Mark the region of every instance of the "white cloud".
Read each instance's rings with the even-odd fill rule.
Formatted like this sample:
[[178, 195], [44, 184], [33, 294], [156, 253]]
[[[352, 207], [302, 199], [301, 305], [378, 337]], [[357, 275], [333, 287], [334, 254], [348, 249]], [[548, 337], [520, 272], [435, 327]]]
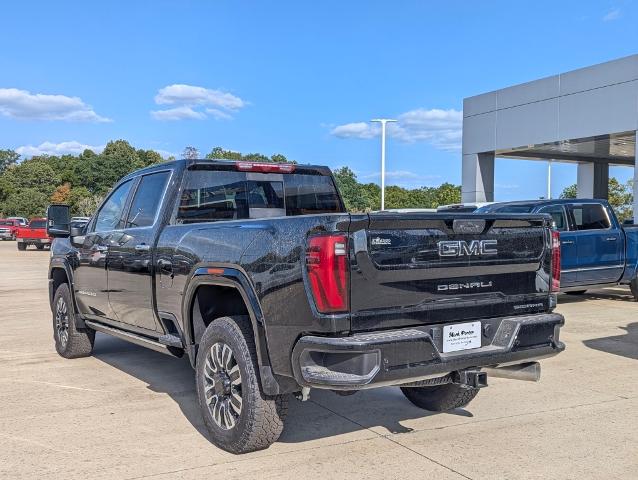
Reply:
[[78, 97], [71, 97], [63, 95], [33, 94], [28, 91], [14, 88], [0, 88], [0, 114], [8, 117], [29, 120], [58, 120], [82, 122], [110, 122], [111, 120], [97, 114], [90, 106], [86, 104]]
[[169, 121], [189, 119], [193, 119], [202, 120], [206, 118], [205, 114], [188, 106], [181, 106], [169, 109], [151, 111], [152, 118], [159, 120]]
[[[459, 150], [461, 146], [462, 130], [462, 112], [454, 109], [445, 110], [439, 109], [416, 109], [401, 114], [397, 117], [398, 123], [388, 123], [387, 128], [388, 135], [406, 143], [419, 142], [426, 142], [441, 150]], [[340, 138], [357, 138], [368, 139], [380, 135], [379, 124], [367, 122], [356, 122], [333, 127], [330, 133]]]
[[336, 126], [331, 130], [331, 134], [340, 138], [360, 138], [367, 139], [372, 138], [378, 135], [380, 131], [379, 127], [370, 123], [362, 122], [357, 122]]
[[77, 155], [82, 153], [85, 149], [89, 149], [99, 154], [105, 147], [104, 145], [96, 146], [88, 145], [75, 141], [71, 141], [56, 143], [46, 141], [37, 146], [28, 145], [18, 147], [14, 150], [23, 157], [29, 157], [41, 155], [55, 155], [72, 154]]
[[157, 105], [175, 105], [175, 107], [167, 110], [157, 110], [151, 112], [152, 117], [159, 120], [204, 119], [210, 117], [217, 119], [231, 119], [233, 113], [246, 106], [247, 102], [237, 96], [224, 91], [183, 84], [173, 84], [160, 89], [154, 99]]
[[611, 21], [613, 21], [619, 19], [622, 15], [622, 11], [618, 8], [614, 8], [611, 10], [602, 17], [602, 20], [606, 22]]
[[227, 120], [233, 118], [230, 114], [218, 109], [212, 108], [206, 108], [205, 110], [207, 114], [211, 116], [216, 119]]

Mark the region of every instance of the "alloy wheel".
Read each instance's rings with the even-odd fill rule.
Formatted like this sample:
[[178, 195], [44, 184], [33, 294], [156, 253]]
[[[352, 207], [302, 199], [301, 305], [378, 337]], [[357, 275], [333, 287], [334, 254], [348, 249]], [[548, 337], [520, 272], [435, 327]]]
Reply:
[[60, 344], [63, 349], [65, 348], [68, 342], [69, 336], [69, 317], [67, 305], [64, 298], [60, 297], [56, 305], [55, 320], [55, 325], [57, 336], [59, 340]]
[[217, 426], [225, 430], [230, 430], [236, 425], [242, 410], [242, 380], [240, 370], [231, 348], [223, 342], [216, 342], [207, 353], [204, 369], [204, 390], [206, 402], [213, 419]]

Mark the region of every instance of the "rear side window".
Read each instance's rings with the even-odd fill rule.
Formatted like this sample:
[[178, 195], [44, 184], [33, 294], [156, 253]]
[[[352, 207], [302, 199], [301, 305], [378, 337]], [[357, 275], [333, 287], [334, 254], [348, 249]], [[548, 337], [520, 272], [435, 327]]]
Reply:
[[551, 215], [553, 220], [554, 228], [559, 231], [567, 231], [567, 221], [564, 209], [562, 206], [558, 205], [544, 207], [538, 211], [541, 213], [547, 213]]
[[324, 213], [337, 213], [343, 211], [332, 177], [306, 174], [266, 174], [220, 170], [197, 169], [188, 171], [180, 199], [176, 217], [176, 223], [212, 222], [217, 221]]
[[125, 228], [145, 227], [153, 225], [160, 205], [162, 196], [166, 187], [170, 172], [161, 172], [143, 176], [135, 193], [127, 219]]
[[576, 228], [578, 230], [586, 230], [607, 229], [611, 227], [611, 224], [608, 216], [603, 206], [599, 204], [583, 204], [571, 206], [572, 211]]

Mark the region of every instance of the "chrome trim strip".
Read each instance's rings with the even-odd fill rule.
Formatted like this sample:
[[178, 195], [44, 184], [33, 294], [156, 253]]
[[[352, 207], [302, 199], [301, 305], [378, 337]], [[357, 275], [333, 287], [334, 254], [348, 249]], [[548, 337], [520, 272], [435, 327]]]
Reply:
[[607, 266], [596, 267], [586, 268], [579, 268], [563, 270], [560, 272], [562, 273], [581, 272], [586, 271], [601, 270], [612, 269], [623, 268], [626, 266], [623, 264], [617, 264], [619, 265]]

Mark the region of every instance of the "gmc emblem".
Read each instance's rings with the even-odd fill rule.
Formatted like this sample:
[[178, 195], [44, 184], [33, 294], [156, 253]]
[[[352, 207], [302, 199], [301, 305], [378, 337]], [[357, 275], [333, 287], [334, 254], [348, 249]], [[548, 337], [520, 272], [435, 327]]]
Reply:
[[497, 244], [497, 240], [473, 240], [468, 243], [468, 242], [462, 240], [458, 241], [442, 241], [438, 242], [438, 252], [440, 257], [452, 257], [471, 256], [494, 255], [498, 253], [496, 248], [494, 248]]

